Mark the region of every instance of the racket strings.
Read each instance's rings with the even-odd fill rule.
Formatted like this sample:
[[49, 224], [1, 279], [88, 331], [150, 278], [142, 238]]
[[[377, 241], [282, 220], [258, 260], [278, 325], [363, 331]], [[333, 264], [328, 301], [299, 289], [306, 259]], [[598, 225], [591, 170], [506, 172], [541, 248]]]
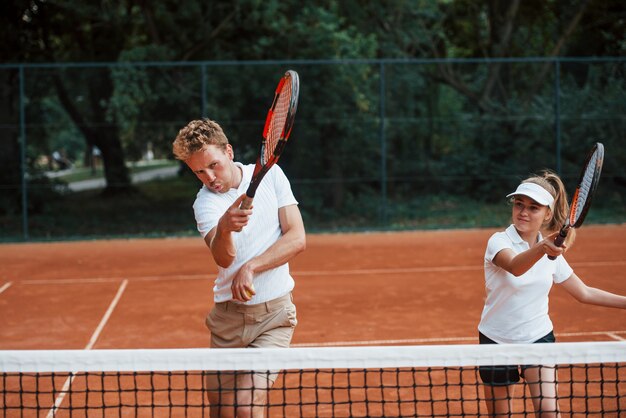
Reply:
[[571, 217], [570, 222], [572, 225], [576, 223], [578, 219], [584, 210], [586, 202], [591, 193], [595, 180], [598, 163], [598, 154], [596, 151], [591, 157], [588, 163], [578, 188], [575, 193], [572, 200]]
[[278, 142], [283, 136], [284, 129], [287, 119], [289, 111], [292, 93], [292, 84], [291, 79], [288, 79], [280, 92], [273, 110], [272, 117], [268, 127], [264, 155], [265, 161], [268, 161], [272, 156]]

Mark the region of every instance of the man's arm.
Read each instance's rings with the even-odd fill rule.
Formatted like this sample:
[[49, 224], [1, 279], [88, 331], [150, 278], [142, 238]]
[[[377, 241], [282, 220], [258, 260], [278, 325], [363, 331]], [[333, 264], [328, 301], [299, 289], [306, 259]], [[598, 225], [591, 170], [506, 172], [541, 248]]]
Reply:
[[260, 273], [279, 266], [286, 263], [299, 253], [305, 250], [306, 245], [305, 230], [302, 218], [298, 206], [294, 205], [286, 206], [279, 209], [279, 220], [282, 232], [282, 236], [271, 246], [263, 253], [247, 262], [244, 266], [250, 269], [256, 274]]
[[294, 204], [280, 208], [278, 212], [282, 235], [277, 241], [264, 252], [258, 256], [253, 258], [244, 264], [238, 272], [233, 281], [232, 290], [234, 299], [242, 301], [250, 300], [250, 296], [246, 294], [246, 288], [250, 288], [255, 275], [287, 263], [294, 257], [306, 248], [306, 241], [304, 224], [298, 206]]
[[246, 195], [242, 194], [227, 210], [219, 220], [217, 226], [212, 229], [204, 238], [205, 242], [210, 249], [216, 263], [221, 267], [226, 268], [231, 265], [234, 260], [236, 253], [236, 249], [233, 240], [232, 233], [240, 231], [247, 223], [252, 210], [242, 210], [238, 208]]

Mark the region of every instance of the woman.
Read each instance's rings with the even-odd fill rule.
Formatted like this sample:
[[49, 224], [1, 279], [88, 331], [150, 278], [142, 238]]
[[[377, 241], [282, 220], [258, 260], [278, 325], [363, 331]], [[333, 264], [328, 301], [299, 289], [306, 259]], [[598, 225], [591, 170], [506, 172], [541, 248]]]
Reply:
[[[505, 231], [496, 233], [489, 239], [485, 255], [484, 266], [487, 295], [479, 326], [479, 340], [481, 344], [550, 343], [555, 341], [553, 326], [548, 313], [548, 295], [553, 282], [559, 284], [579, 302], [610, 307], [626, 309], [626, 297], [589, 287], [575, 274], [562, 255], [573, 242], [574, 234], [572, 229], [563, 247], [555, 247], [554, 240], [569, 211], [565, 189], [561, 180], [554, 172], [547, 171], [522, 181], [515, 191], [507, 196], [512, 202], [512, 224]], [[524, 366], [480, 367], [480, 376], [483, 381], [488, 410], [491, 416], [510, 416], [514, 385], [522, 376], [528, 384], [537, 416], [548, 417], [560, 417], [556, 398], [557, 390], [556, 368], [552, 367]], [[553, 262], [547, 256], [558, 256]], [[542, 230], [549, 235], [543, 237]]]

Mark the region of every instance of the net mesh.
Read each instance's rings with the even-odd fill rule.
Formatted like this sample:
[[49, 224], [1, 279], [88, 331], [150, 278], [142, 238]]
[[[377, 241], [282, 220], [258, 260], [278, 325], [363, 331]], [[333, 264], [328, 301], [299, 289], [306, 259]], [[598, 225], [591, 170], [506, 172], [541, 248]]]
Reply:
[[[534, 415], [536, 401], [555, 401], [564, 416], [619, 416], [626, 413], [626, 369], [626, 343], [611, 343], [580, 343], [476, 346], [472, 345], [392, 347], [355, 347], [219, 350], [190, 349], [182, 350], [12, 351], [1, 352], [0, 409], [5, 417], [134, 416], [140, 417], [209, 416], [211, 407], [226, 413], [251, 407], [270, 417], [321, 417], [486, 416], [488, 412], [486, 395], [479, 374], [479, 367], [526, 364], [558, 372], [557, 395], [552, 395], [546, 388], [534, 394], [528, 383], [518, 383], [511, 399], [512, 410], [507, 416]], [[237, 376], [234, 393], [208, 389], [207, 376], [231, 376]], [[267, 389], [267, 378], [271, 369], [282, 369], [272, 387]]]

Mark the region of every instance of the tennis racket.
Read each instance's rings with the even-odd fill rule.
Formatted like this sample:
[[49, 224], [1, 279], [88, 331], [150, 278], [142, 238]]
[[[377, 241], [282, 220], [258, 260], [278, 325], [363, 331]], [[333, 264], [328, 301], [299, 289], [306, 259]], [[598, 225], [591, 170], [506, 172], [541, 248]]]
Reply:
[[246, 192], [246, 196], [240, 206], [241, 209], [248, 209], [252, 206], [252, 202], [258, 187], [266, 173], [278, 160], [291, 133], [296, 112], [299, 94], [299, 78], [297, 72], [288, 70], [280, 80], [276, 89], [273, 101], [266, 118], [260, 150], [250, 184]]
[[[588, 155], [579, 179], [578, 184], [570, 203], [570, 212], [568, 218], [555, 239], [554, 244], [559, 247], [562, 245], [568, 234], [570, 228], [577, 228], [582, 225], [590, 207], [595, 190], [599, 181], [603, 164], [604, 154], [604, 148], [602, 143], [596, 143]], [[557, 257], [549, 256], [549, 259], [553, 260]]]

